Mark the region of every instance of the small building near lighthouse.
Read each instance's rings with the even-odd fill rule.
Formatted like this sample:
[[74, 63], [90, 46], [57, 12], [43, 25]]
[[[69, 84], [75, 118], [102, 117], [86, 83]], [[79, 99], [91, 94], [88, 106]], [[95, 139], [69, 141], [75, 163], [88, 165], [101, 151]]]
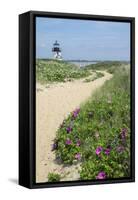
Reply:
[[57, 39], [53, 45], [52, 52], [54, 53], [53, 57], [54, 55], [54, 59], [61, 60], [62, 60], [61, 50], [60, 45], [57, 41]]

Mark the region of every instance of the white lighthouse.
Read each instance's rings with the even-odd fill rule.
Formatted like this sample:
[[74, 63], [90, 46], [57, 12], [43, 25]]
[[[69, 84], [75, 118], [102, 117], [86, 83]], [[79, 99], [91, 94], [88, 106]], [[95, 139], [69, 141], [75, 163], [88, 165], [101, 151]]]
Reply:
[[59, 44], [56, 40], [55, 43], [53, 45], [52, 52], [54, 52], [54, 59], [61, 60], [62, 60], [61, 51], [61, 49]]

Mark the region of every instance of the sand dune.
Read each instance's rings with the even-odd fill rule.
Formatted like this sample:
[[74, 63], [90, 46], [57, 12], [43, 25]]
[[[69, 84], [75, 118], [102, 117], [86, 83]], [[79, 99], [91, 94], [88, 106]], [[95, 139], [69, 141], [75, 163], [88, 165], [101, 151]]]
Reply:
[[83, 102], [89, 98], [96, 90], [96, 89], [100, 87], [104, 84], [106, 80], [112, 79], [112, 75], [104, 71], [104, 76], [91, 82], [87, 82], [87, 83], [83, 81], [84, 79], [64, 83], [54, 84], [47, 86], [37, 84], [36, 99], [36, 182], [47, 182], [47, 176], [49, 172], [54, 172], [62, 174], [64, 176], [61, 180], [75, 180], [79, 178], [79, 174], [77, 172], [79, 165], [73, 165], [70, 167], [64, 167], [60, 165], [55, 162], [55, 154], [51, 150], [51, 145], [56, 135], [56, 131], [62, 122], [68, 115], [71, 112]]

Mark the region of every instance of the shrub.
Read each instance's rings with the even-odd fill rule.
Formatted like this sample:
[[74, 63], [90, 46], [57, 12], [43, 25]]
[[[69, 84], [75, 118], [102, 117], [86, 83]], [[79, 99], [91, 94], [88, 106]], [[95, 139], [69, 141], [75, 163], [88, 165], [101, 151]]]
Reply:
[[130, 177], [130, 69], [120, 67], [114, 74], [113, 78], [105, 83], [103, 87], [96, 92], [94, 96], [90, 98], [87, 102], [83, 104], [69, 115], [63, 122], [57, 132], [56, 142], [58, 140], [58, 148], [55, 150], [57, 158], [61, 160], [64, 163], [72, 164], [75, 162], [81, 162], [81, 166], [80, 175], [81, 179], [100, 179], [109, 178]]
[[38, 59], [36, 62], [36, 77], [37, 81], [41, 83], [54, 82], [64, 82], [67, 80], [77, 79], [85, 77], [89, 75], [91, 75], [90, 74], [89, 70], [81, 69], [74, 65], [73, 64], [62, 61], [50, 60], [44, 60]]
[[56, 182], [60, 181], [60, 177], [61, 178], [59, 174], [55, 173], [49, 173], [48, 176], [48, 182]]

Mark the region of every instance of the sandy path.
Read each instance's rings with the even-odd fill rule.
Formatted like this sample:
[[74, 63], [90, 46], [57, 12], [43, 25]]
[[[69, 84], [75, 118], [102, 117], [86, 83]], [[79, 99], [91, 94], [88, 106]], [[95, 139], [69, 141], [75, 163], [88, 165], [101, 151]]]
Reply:
[[67, 116], [71, 112], [83, 102], [91, 96], [91, 94], [95, 92], [97, 88], [101, 87], [105, 81], [111, 79], [112, 75], [104, 71], [104, 76], [91, 82], [83, 82], [83, 79], [79, 80], [76, 80], [72, 82], [60, 83], [55, 85], [53, 84], [48, 88], [45, 87], [37, 83], [36, 102], [36, 182], [47, 182], [47, 176], [49, 172], [54, 172], [59, 173], [63, 175], [66, 174], [66, 176], [61, 180], [75, 180], [79, 178], [76, 172], [80, 165], [73, 165], [70, 167], [63, 167], [62, 165], [58, 165], [54, 160], [56, 155], [51, 150], [51, 145], [56, 134], [56, 131], [62, 122]]

